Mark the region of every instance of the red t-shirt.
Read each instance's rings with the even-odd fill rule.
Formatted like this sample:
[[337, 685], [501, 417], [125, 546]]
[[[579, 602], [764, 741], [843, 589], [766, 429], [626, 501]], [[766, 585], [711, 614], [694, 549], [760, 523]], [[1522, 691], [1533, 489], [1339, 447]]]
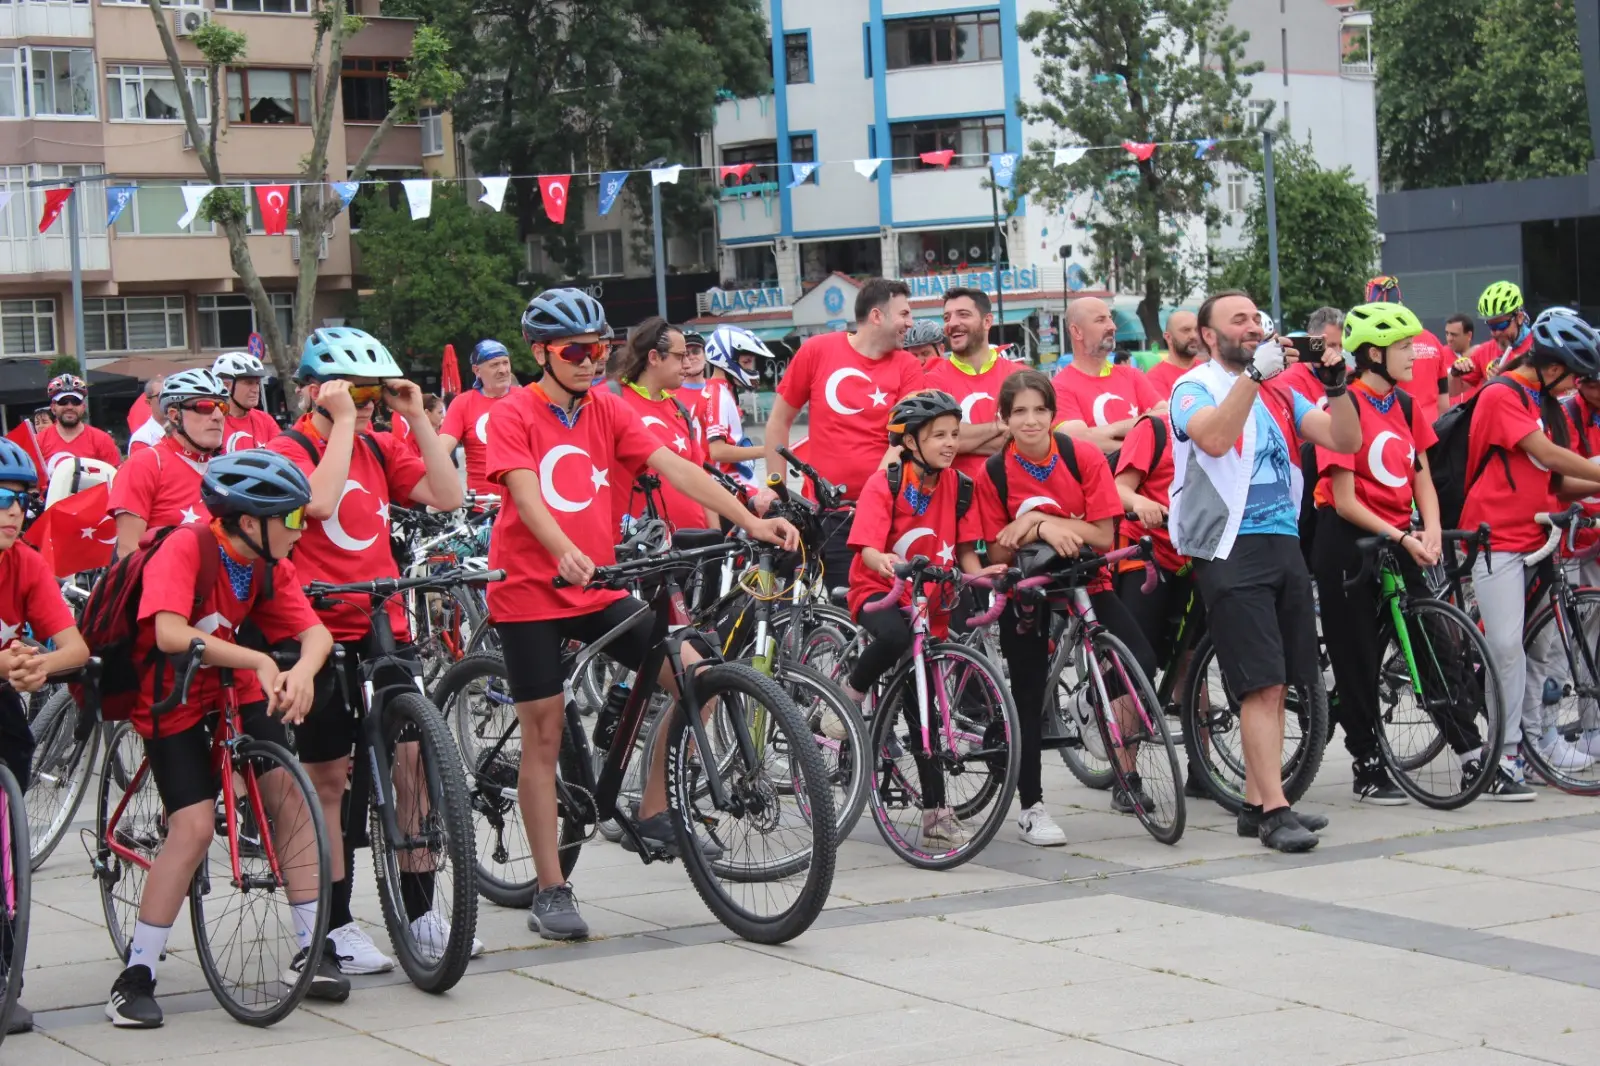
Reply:
[[0, 647], [9, 646], [27, 627], [35, 640], [44, 641], [75, 625], [75, 620], [62, 595], [58, 581], [37, 551], [30, 545], [18, 540], [11, 549], [0, 552]]
[[[600, 567], [614, 563], [619, 530], [613, 511], [611, 481], [621, 469], [631, 481], [661, 444], [620, 399], [601, 389], [590, 389], [569, 421], [536, 383], [514, 391], [491, 422], [486, 469], [490, 482], [500, 484], [510, 470], [525, 469], [536, 473], [544, 504], [574, 546]], [[535, 621], [591, 614], [627, 594], [620, 591], [554, 587], [558, 560], [527, 528], [509, 494], [498, 514], [490, 544], [489, 567], [507, 570], [506, 580], [488, 585], [489, 611], [496, 622]]]
[[1287, 393], [1296, 392], [1319, 409], [1327, 409], [1326, 387], [1311, 368], [1305, 363], [1296, 362], [1265, 383], [1265, 389], [1272, 391], [1292, 410], [1293, 402]]
[[[1023, 364], [1002, 358], [990, 348], [988, 362], [981, 370], [974, 372], [963, 362], [958, 365], [955, 357], [944, 359], [930, 359], [925, 371], [926, 386], [947, 392], [962, 403], [963, 423], [978, 425], [994, 423], [998, 410], [997, 401], [1001, 386], [1010, 375], [1025, 368]], [[957, 456], [955, 468], [976, 480], [988, 456], [969, 453]]]
[[1397, 393], [1389, 393], [1387, 410], [1381, 409], [1380, 397], [1358, 381], [1349, 388], [1359, 414], [1363, 442], [1355, 454], [1342, 454], [1318, 447], [1316, 453], [1320, 477], [1313, 496], [1318, 507], [1333, 507], [1331, 472], [1338, 469], [1354, 471], [1356, 499], [1385, 521], [1402, 530], [1408, 529], [1413, 505], [1417, 452], [1424, 452], [1438, 441], [1420, 400], [1412, 399], [1412, 418], [1408, 426]]
[[[958, 491], [953, 469], [941, 475], [923, 514], [916, 514], [907, 498], [917, 484], [910, 468], [904, 468], [900, 497], [891, 501], [886, 471], [876, 471], [868, 480], [858, 503], [848, 540], [849, 547], [856, 550], [849, 573], [848, 606], [853, 616], [858, 616], [865, 600], [878, 597], [890, 589], [891, 582], [865, 566], [858, 550], [868, 547], [896, 555], [905, 561], [924, 555], [934, 566], [957, 567], [956, 550], [960, 544], [977, 542], [982, 536], [975, 499], [961, 519], [956, 515]], [[948, 605], [936, 604], [930, 616], [931, 631], [942, 636], [947, 630]], [[903, 602], [912, 602], [908, 588]]]
[[249, 409], [243, 417], [225, 417], [223, 452], [230, 453], [255, 448], [264, 447], [280, 433], [280, 427], [272, 417], [259, 409]]
[[82, 431], [70, 441], [63, 439], [56, 425], [50, 425], [36, 435], [37, 442], [45, 467], [44, 474], [41, 480], [47, 482], [57, 463], [63, 458], [75, 457], [99, 460], [116, 467], [120, 465], [122, 457], [113, 439], [107, 432], [90, 425], [83, 426]]
[[[291, 639], [318, 624], [318, 619], [302, 590], [293, 562], [280, 559], [273, 572], [274, 597], [260, 600], [260, 579], [253, 576], [249, 593], [242, 601], [235, 595], [225, 560], [219, 558], [214, 586], [206, 592], [197, 611], [193, 608], [200, 561], [200, 539], [183, 530], [169, 534], [145, 564], [138, 614], [140, 625], [133, 652], [135, 661], [143, 662], [155, 643], [154, 615], [163, 612], [178, 613], [209, 638], [233, 643], [237, 626], [247, 617], [253, 620], [271, 643]], [[221, 686], [215, 669], [203, 669], [195, 679], [188, 701], [161, 716], [158, 724], [161, 736], [171, 736], [198, 723], [207, 711], [219, 706]], [[173, 681], [172, 671], [162, 659], [158, 669], [143, 670], [141, 693], [132, 717], [136, 729], [147, 739], [154, 735], [148, 709], [156, 701], [152, 692], [159, 674], [164, 699]], [[234, 674], [235, 694], [240, 706], [265, 699], [255, 672], [237, 669]], [[227, 549], [219, 536], [218, 551], [226, 555]]]
[[144, 519], [150, 529], [199, 521], [211, 517], [200, 497], [201, 485], [207, 463], [185, 451], [172, 436], [167, 436], [155, 445], [133, 454], [112, 482], [108, 502], [108, 512], [115, 515], [126, 512]]
[[1487, 381], [1498, 373], [1501, 365], [1507, 359], [1524, 354], [1532, 348], [1532, 335], [1530, 330], [1529, 335], [1519, 344], [1503, 354], [1498, 342], [1491, 338], [1473, 347], [1467, 354], [1472, 364], [1472, 368], [1460, 377], [1468, 389], [1460, 395], [1459, 401], [1463, 402], [1478, 391]]
[[[1173, 447], [1174, 434], [1168, 416], [1143, 417], [1128, 434], [1120, 450], [1116, 474], [1129, 470], [1141, 472], [1143, 479], [1137, 490], [1139, 494], [1170, 509], [1170, 486], [1174, 476]], [[1130, 544], [1145, 536], [1151, 537], [1157, 565], [1168, 572], [1176, 572], [1187, 562], [1187, 558], [1177, 553], [1166, 527], [1150, 528], [1134, 520], [1124, 519], [1121, 526], [1122, 540]], [[1165, 428], [1165, 438], [1159, 457], [1155, 453], [1157, 443], [1156, 422]]]
[[1100, 375], [1092, 376], [1069, 363], [1053, 377], [1057, 402], [1056, 425], [1075, 420], [1083, 421], [1092, 428], [1105, 426], [1137, 417], [1163, 400], [1145, 374], [1131, 366], [1108, 364]]
[[1399, 383], [1399, 387], [1417, 398], [1419, 415], [1431, 425], [1439, 416], [1440, 391], [1448, 380], [1450, 367], [1454, 360], [1454, 354], [1430, 331], [1425, 330], [1412, 340], [1415, 354], [1412, 380]]
[[[488, 428], [491, 407], [507, 397], [489, 397], [477, 389], [470, 389], [455, 397], [451, 402], [439, 430], [440, 435], [447, 435], [457, 440], [464, 450], [468, 489], [483, 493], [493, 493], [498, 490], [489, 481], [485, 473]], [[407, 428], [406, 438], [419, 455], [414, 436]], [[396, 418], [397, 425], [404, 422], [404, 418]]]
[[[686, 421], [671, 391], [655, 399], [648, 398], [638, 389], [624, 382], [616, 396], [636, 416], [661, 447], [665, 447], [699, 467], [705, 460], [704, 449], [692, 413]], [[672, 530], [708, 528], [705, 508], [662, 478], [655, 496], [657, 505]], [[635, 491], [634, 478], [638, 471], [613, 467], [610, 479], [613, 501], [613, 511], [619, 527], [622, 516], [630, 514], [638, 518], [646, 512], [646, 499], [643, 493]]]
[[[1523, 553], [1536, 550], [1544, 544], [1548, 532], [1534, 522], [1534, 514], [1557, 509], [1550, 473], [1537, 465], [1516, 443], [1536, 431], [1548, 433], [1540, 417], [1536, 399], [1520, 387], [1500, 386], [1486, 390], [1475, 406], [1469, 428], [1468, 477], [1482, 468], [1482, 473], [1468, 487], [1461, 518], [1462, 527], [1470, 530], [1487, 521], [1491, 528], [1490, 546], [1493, 551]], [[1483, 464], [1490, 447], [1504, 449], [1506, 463], [1498, 451]]]
[[[1014, 519], [1033, 510], [1091, 522], [1120, 517], [1123, 509], [1108, 462], [1099, 449], [1084, 441], [1072, 440], [1080, 478], [1075, 480], [1052, 439], [1050, 457], [1042, 463], [1030, 464], [1048, 471], [1041, 480], [1025, 465], [1013, 442], [1004, 450], [1008, 499], [1001, 502], [997, 486], [987, 474], [976, 482], [975, 505], [983, 537], [991, 541]], [[1109, 587], [1109, 578], [1102, 575], [1091, 584], [1090, 591], [1100, 591]]]
[[1162, 400], [1169, 399], [1177, 380], [1193, 368], [1184, 368], [1164, 359], [1148, 369], [1145, 373], [1145, 378]]
[[[302, 579], [341, 583], [400, 576], [390, 546], [389, 503], [409, 495], [426, 473], [422, 461], [394, 440], [392, 434], [380, 431], [368, 433], [386, 458], [382, 464], [362, 439], [353, 440], [349, 470], [332, 515], [325, 519], [307, 518], [307, 526], [292, 554]], [[369, 633], [371, 606], [366, 597], [345, 597], [320, 617], [337, 641], [358, 640]], [[286, 435], [277, 437], [266, 447], [289, 458], [309, 479], [318, 465], [299, 442]], [[410, 638], [402, 598], [394, 596], [386, 604], [396, 640]], [[317, 444], [319, 452], [326, 448], [309, 414], [294, 427]]]
[[888, 448], [887, 425], [893, 406], [902, 396], [928, 387], [922, 368], [910, 353], [898, 350], [874, 360], [857, 353], [845, 332], [817, 335], [803, 342], [778, 386], [778, 395], [795, 408], [809, 407], [809, 435], [815, 445], [811, 463], [825, 479], [840, 487], [846, 499], [858, 499], [869, 476], [877, 470]]

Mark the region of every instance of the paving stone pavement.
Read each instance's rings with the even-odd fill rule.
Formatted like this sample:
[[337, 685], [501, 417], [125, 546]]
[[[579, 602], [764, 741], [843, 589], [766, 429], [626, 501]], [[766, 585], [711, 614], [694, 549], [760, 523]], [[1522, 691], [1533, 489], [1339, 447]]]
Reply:
[[[240, 1051], [346, 1066], [569, 1064], [989, 1064], [1234, 1066], [1283, 1062], [1304, 1066], [1502, 1066], [1600, 1063], [1600, 804], [1543, 790], [1534, 804], [1476, 803], [1458, 812], [1356, 808], [1343, 767], [1332, 760], [1302, 805], [1333, 819], [1317, 852], [1282, 857], [1234, 834], [1231, 817], [1191, 800], [1188, 831], [1177, 847], [1162, 847], [1055, 766], [1046, 767], [1046, 795], [1069, 844], [1049, 851], [1022, 845], [1008, 826], [973, 864], [939, 874], [905, 867], [878, 841], [869, 816], [842, 848], [832, 901], [813, 929], [791, 944], [772, 948], [738, 942], [714, 923], [677, 865], [644, 866], [612, 844], [588, 845], [573, 880], [596, 939], [583, 945], [548, 945], [526, 930], [523, 913], [481, 903], [478, 932], [488, 949], [451, 993], [430, 997], [394, 974], [360, 978], [347, 1004], [308, 1004], [272, 1029], [237, 1025], [214, 1004], [182, 930], [158, 976], [168, 1024], [159, 1032], [117, 1032], [102, 1018], [102, 1002], [118, 969], [81, 850], [69, 839], [37, 875], [24, 1001], [37, 1013], [39, 1032], [5, 1040], [4, 1066], [68, 1066], [157, 1062], [172, 1066], [239, 1060]], [[359, 869], [355, 911], [382, 947], [385, 936], [369, 869]]]

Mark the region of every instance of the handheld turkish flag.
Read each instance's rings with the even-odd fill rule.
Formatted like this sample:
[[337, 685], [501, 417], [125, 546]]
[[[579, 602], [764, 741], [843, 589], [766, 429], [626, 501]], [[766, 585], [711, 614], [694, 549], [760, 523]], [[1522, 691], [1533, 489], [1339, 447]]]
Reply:
[[66, 497], [47, 509], [25, 532], [23, 539], [39, 550], [46, 563], [58, 578], [66, 578], [83, 571], [109, 566], [116, 539], [115, 520], [108, 512], [110, 482], [106, 482]]
[[288, 206], [290, 187], [286, 184], [254, 186], [260, 207], [265, 235], [283, 235], [286, 231], [288, 219]]
[[46, 190], [44, 194], [44, 208], [38, 228], [38, 232], [42, 234], [48, 230], [59, 217], [73, 191], [71, 187]]
[[954, 157], [954, 150], [950, 149], [934, 151], [920, 153], [919, 159], [925, 164], [935, 165], [948, 169]]
[[462, 381], [458, 359], [452, 344], [447, 344], [444, 349], [441, 369], [440, 392], [444, 398], [449, 399], [462, 391]]
[[563, 224], [569, 197], [570, 175], [542, 175], [538, 178], [544, 210], [551, 221], [558, 225]]
[[35, 465], [41, 485], [47, 481], [44, 463], [31, 420], [24, 418], [6, 434], [7, 438], [22, 448], [30, 457]]

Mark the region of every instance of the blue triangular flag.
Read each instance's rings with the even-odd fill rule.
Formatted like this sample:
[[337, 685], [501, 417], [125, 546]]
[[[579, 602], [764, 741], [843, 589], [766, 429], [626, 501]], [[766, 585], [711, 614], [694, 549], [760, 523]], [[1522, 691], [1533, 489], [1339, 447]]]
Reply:
[[624, 185], [629, 174], [629, 171], [613, 171], [603, 173], [600, 177], [600, 189], [598, 210], [601, 216], [607, 215]]
[[814, 173], [818, 165], [814, 162], [797, 162], [790, 164], [792, 177], [791, 181], [788, 187], [792, 189], [806, 182]]
[[360, 183], [356, 182], [333, 182], [332, 186], [341, 201], [341, 210], [349, 207], [350, 202], [359, 191]]
[[106, 188], [107, 206], [107, 228], [113, 226], [135, 194], [136, 190], [135, 186], [111, 186]]
[[996, 187], [1003, 189], [1010, 189], [1013, 185], [1015, 177], [1015, 170], [1018, 159], [1018, 153], [1012, 152], [991, 153], [989, 163], [993, 173], [993, 180]]
[[1217, 143], [1215, 138], [1200, 138], [1193, 141], [1196, 146], [1195, 159], [1203, 159], [1209, 151]]

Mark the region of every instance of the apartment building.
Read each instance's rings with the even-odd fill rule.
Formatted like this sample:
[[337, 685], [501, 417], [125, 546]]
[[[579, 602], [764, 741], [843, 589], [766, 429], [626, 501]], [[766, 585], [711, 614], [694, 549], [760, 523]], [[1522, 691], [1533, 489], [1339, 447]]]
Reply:
[[[203, 220], [179, 227], [185, 204], [178, 186], [206, 181], [180, 116], [179, 94], [145, 0], [0, 0], [0, 188], [13, 194], [0, 213], [0, 357], [41, 357], [74, 352], [66, 215], [43, 235], [37, 232], [45, 197], [32, 181], [63, 176], [112, 175], [116, 181], [80, 185], [85, 349], [92, 366], [147, 375], [158, 369], [201, 363], [223, 349], [242, 348], [259, 323], [236, 282], [225, 237]], [[219, 98], [225, 111], [218, 153], [225, 175], [244, 184], [291, 180], [312, 143], [310, 59], [315, 35], [307, 0], [164, 0], [176, 27], [212, 18], [248, 36], [248, 61], [227, 72]], [[378, 0], [348, 0], [350, 10], [369, 20], [345, 46], [339, 120], [333, 124], [328, 151], [336, 180], [361, 156], [390, 105], [386, 76], [411, 53], [412, 21], [378, 16]], [[289, 328], [300, 255], [323, 259], [313, 321], [343, 317], [360, 274], [346, 211], [324, 237], [252, 235], [250, 252], [284, 330]], [[448, 115], [430, 108], [414, 124], [393, 129], [379, 150], [373, 176], [394, 178], [457, 173], [460, 165]], [[204, 117], [209, 109], [207, 78], [197, 50], [180, 35], [179, 53], [197, 62], [186, 80]], [[108, 227], [105, 183], [139, 189], [114, 225]], [[251, 196], [252, 228], [260, 231], [259, 211]]]

